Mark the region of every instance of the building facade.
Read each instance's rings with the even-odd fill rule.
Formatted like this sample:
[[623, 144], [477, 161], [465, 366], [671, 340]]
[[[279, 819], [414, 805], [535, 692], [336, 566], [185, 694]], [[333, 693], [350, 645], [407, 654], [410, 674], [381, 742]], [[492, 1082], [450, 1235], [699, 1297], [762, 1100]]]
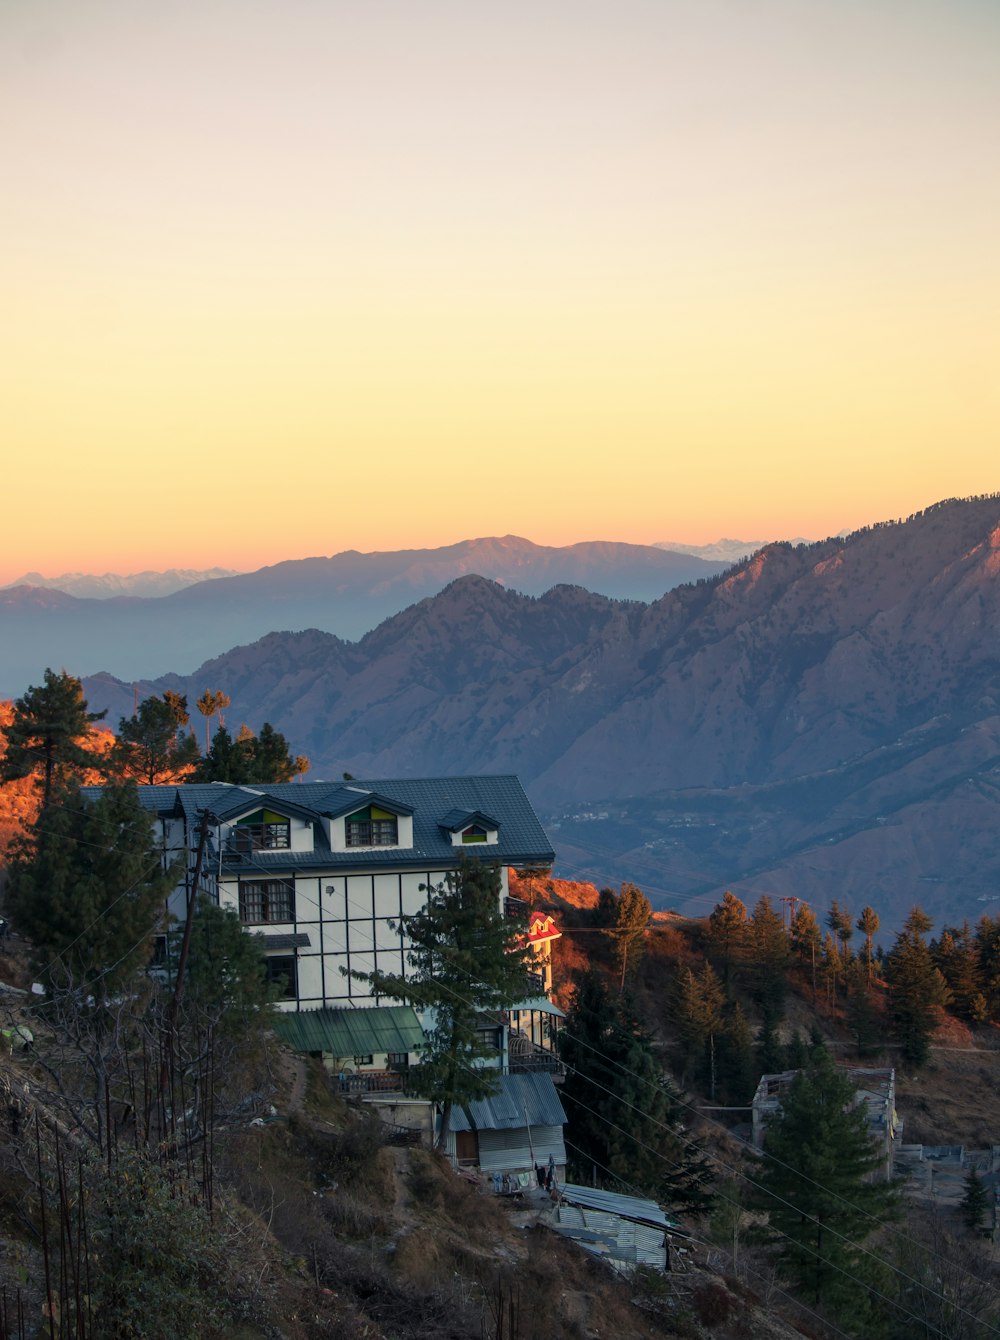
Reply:
[[139, 787], [143, 807], [155, 815], [164, 862], [183, 855], [186, 872], [170, 902], [172, 916], [183, 921], [197, 870], [197, 849], [203, 847], [197, 886], [218, 904], [234, 909], [247, 931], [260, 935], [270, 977], [280, 983], [285, 1011], [390, 1004], [373, 996], [367, 984], [353, 975], [378, 971], [405, 975], [407, 943], [398, 923], [424, 907], [428, 890], [444, 882], [466, 857], [499, 867], [502, 899], [507, 895], [507, 867], [551, 866], [555, 856], [516, 776], [496, 776], [240, 786], [219, 783]]

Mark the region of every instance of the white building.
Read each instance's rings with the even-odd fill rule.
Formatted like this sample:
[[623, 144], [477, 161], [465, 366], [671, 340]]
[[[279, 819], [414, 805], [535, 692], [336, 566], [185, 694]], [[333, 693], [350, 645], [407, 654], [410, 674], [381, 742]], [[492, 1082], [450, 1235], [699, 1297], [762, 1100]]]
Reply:
[[379, 1004], [366, 985], [347, 974], [380, 971], [405, 975], [407, 942], [391, 924], [422, 909], [427, 889], [442, 883], [465, 855], [499, 866], [502, 898], [507, 894], [507, 867], [548, 866], [555, 856], [516, 776], [492, 776], [243, 786], [218, 783], [138, 787], [143, 807], [155, 814], [165, 861], [186, 852], [186, 874], [171, 900], [170, 910], [180, 921], [185, 916], [202, 825], [208, 826], [199, 887], [223, 906], [234, 908], [247, 930], [262, 935], [269, 974], [284, 987], [283, 1009], [294, 1010]]

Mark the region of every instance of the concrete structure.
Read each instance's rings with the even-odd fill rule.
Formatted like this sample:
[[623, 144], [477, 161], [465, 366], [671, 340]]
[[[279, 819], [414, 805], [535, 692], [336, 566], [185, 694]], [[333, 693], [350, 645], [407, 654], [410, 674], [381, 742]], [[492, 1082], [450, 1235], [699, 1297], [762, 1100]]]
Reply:
[[[842, 1067], [844, 1073], [856, 1089], [856, 1102], [865, 1107], [872, 1137], [883, 1157], [886, 1179], [892, 1175], [894, 1143], [902, 1132], [902, 1122], [895, 1110], [894, 1070], [859, 1067]], [[799, 1073], [797, 1070], [762, 1075], [752, 1103], [752, 1145], [759, 1150], [763, 1149], [767, 1123], [780, 1111], [783, 1094]]]

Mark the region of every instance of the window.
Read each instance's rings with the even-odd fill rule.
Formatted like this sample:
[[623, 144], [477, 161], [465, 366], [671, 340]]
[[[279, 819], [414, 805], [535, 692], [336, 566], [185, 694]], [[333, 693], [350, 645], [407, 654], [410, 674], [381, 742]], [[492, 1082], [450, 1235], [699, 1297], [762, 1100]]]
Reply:
[[239, 888], [240, 917], [243, 922], [251, 924], [286, 923], [294, 921], [294, 892], [292, 883], [280, 880], [242, 881]]
[[346, 820], [346, 846], [351, 847], [395, 846], [398, 842], [398, 825], [397, 816], [374, 806], [370, 806], [349, 816]]
[[279, 998], [294, 999], [297, 995], [297, 959], [295, 955], [271, 955], [265, 957], [265, 974], [267, 982], [277, 984], [279, 991]]
[[463, 830], [461, 836], [463, 844], [480, 843], [486, 843], [488, 835], [486, 829], [479, 825], [474, 824]]
[[233, 830], [232, 839], [233, 845], [238, 852], [285, 849], [290, 848], [290, 822], [288, 818], [273, 812], [261, 810], [238, 821]]
[[405, 1052], [389, 1052], [387, 1055], [387, 1065], [389, 1069], [398, 1070], [403, 1070], [409, 1068], [409, 1053]]
[[373, 1066], [373, 1054], [368, 1054], [366, 1055], [355, 1055], [353, 1058], [354, 1065], [359, 1067], [364, 1066]]

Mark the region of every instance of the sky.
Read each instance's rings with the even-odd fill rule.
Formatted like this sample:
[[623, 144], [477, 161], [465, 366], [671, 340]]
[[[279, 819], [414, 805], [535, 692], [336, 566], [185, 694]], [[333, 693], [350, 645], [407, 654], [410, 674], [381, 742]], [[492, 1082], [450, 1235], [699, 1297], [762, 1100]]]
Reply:
[[982, 0], [175, 0], [0, 0], [0, 430], [3, 442], [0, 576], [176, 567], [242, 567], [341, 551], [432, 547], [475, 536], [515, 533], [540, 542], [817, 538], [1000, 486], [1000, 377], [996, 376], [1000, 277], [1000, 4]]

